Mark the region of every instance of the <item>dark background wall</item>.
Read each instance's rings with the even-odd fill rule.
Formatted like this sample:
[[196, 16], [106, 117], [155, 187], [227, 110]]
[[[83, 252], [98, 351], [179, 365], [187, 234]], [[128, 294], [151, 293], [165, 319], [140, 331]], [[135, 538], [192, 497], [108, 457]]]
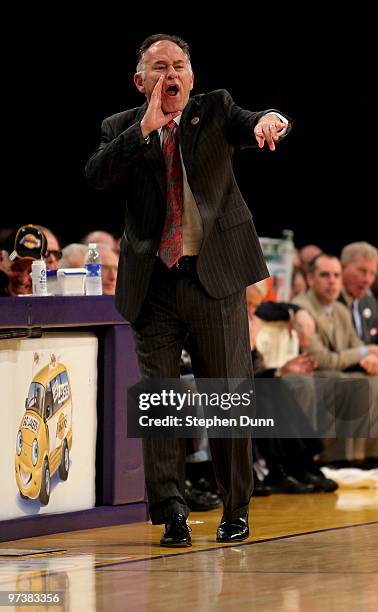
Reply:
[[9, 50], [9, 110], [4, 116], [4, 149], [6, 156], [5, 179], [10, 194], [2, 208], [1, 227], [33, 222], [51, 227], [65, 242], [77, 240], [91, 228], [122, 232], [123, 203], [115, 193], [93, 191], [87, 186], [84, 174], [85, 162], [98, 141], [101, 120], [107, 115], [141, 104], [143, 99], [132, 84], [136, 48], [148, 34], [163, 31], [182, 35], [191, 45], [195, 84], [194, 93], [219, 88], [228, 88], [238, 105], [255, 110], [271, 107], [279, 108], [296, 120], [292, 133], [274, 154], [256, 149], [235, 155], [235, 169], [248, 205], [253, 212], [260, 236], [279, 236], [283, 228], [292, 228], [297, 246], [313, 242], [335, 253], [348, 241], [365, 239], [376, 242], [376, 137], [376, 72], [372, 16], [362, 9], [331, 21], [328, 14], [293, 17], [283, 4], [279, 13], [273, 5], [258, 11], [250, 4], [248, 16], [233, 7], [220, 15], [218, 6], [213, 6], [214, 18], [204, 22], [201, 5], [184, 5], [177, 8], [180, 18], [160, 16], [169, 9], [161, 4], [159, 16], [146, 18], [148, 7], [141, 3], [139, 16], [123, 15], [113, 8], [104, 8], [84, 18], [61, 13], [43, 14], [47, 27], [39, 25], [18, 24]]

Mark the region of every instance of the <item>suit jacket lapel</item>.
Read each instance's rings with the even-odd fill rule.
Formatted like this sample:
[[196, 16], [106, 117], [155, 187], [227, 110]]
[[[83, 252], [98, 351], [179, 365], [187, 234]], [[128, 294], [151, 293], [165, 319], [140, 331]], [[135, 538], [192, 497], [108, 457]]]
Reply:
[[322, 312], [318, 320], [321, 321], [323, 331], [328, 341], [328, 345], [333, 348], [336, 348], [335, 327], [334, 322], [333, 315]]
[[345, 343], [346, 340], [345, 335], [345, 328], [339, 319], [338, 313], [336, 309], [337, 305], [335, 305], [333, 310], [334, 330], [334, 348], [338, 351], [343, 350], [346, 344]]
[[201, 126], [201, 122], [202, 118], [201, 115], [200, 100], [190, 99], [185, 109], [184, 109], [180, 123], [180, 143], [183, 160], [188, 177], [191, 173], [195, 149], [195, 146]]
[[[188, 176], [191, 170], [194, 155], [195, 145], [201, 124], [200, 102], [196, 100], [190, 99], [185, 109], [184, 109], [180, 123], [179, 134], [182, 155], [186, 171]], [[164, 159], [163, 158], [158, 131], [155, 131], [150, 134], [151, 142], [145, 154], [145, 159], [152, 169], [155, 177], [158, 183], [165, 202], [166, 194], [166, 179]], [[146, 102], [139, 110], [136, 116], [137, 121], [141, 120], [146, 111], [147, 105]]]
[[159, 135], [157, 131], [155, 131], [150, 134], [151, 142], [149, 147], [145, 154], [145, 159], [152, 169], [155, 177], [158, 183], [165, 201], [166, 197], [166, 172], [163, 155], [162, 155]]
[[318, 318], [318, 324], [319, 330], [325, 341], [326, 341], [330, 348], [335, 348], [335, 328], [333, 315], [329, 315], [323, 310], [322, 306], [311, 289], [308, 292], [309, 298], [317, 314]]

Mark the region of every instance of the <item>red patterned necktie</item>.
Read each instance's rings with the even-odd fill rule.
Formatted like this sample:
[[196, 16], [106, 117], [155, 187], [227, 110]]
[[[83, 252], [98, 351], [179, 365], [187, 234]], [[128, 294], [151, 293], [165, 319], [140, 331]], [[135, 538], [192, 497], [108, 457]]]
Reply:
[[166, 216], [159, 249], [159, 256], [168, 268], [172, 267], [182, 255], [183, 251], [182, 216], [183, 216], [183, 179], [178, 140], [176, 134], [176, 124], [172, 119], [163, 129], [163, 136], [162, 151], [166, 166], [167, 198], [167, 203]]

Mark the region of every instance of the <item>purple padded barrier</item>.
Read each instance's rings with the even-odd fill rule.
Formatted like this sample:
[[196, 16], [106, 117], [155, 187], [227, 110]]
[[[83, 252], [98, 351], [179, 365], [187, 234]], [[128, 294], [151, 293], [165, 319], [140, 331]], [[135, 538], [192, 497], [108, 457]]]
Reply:
[[116, 506], [103, 506], [87, 510], [72, 512], [52, 514], [36, 515], [10, 520], [0, 522], [0, 542], [16, 540], [44, 535], [96, 528], [136, 522], [142, 522], [148, 520], [147, 508], [145, 504], [139, 503]]
[[104, 418], [103, 481], [104, 485], [103, 494], [105, 504], [119, 504], [143, 501], [145, 497], [144, 472], [142, 454], [142, 445], [140, 439], [127, 439], [126, 417], [127, 405], [127, 387], [139, 380], [139, 370], [136, 358], [132, 333], [130, 325], [122, 326], [117, 325], [108, 328], [104, 340], [104, 361], [105, 365], [104, 380]]
[[121, 324], [127, 323], [115, 308], [113, 296], [66, 296], [38, 297], [26, 296], [11, 298], [12, 297], [0, 298], [0, 327], [67, 327]]

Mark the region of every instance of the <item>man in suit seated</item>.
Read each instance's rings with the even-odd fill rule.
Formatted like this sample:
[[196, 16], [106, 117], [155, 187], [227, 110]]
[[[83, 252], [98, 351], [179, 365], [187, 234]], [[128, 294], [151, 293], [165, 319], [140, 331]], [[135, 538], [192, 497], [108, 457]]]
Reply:
[[366, 242], [355, 242], [345, 246], [341, 252], [342, 278], [343, 288], [338, 300], [350, 308], [352, 315], [353, 323], [358, 336], [366, 344], [372, 343], [378, 345], [378, 304], [377, 300], [370, 290], [377, 274], [378, 262], [378, 251], [374, 246]]

